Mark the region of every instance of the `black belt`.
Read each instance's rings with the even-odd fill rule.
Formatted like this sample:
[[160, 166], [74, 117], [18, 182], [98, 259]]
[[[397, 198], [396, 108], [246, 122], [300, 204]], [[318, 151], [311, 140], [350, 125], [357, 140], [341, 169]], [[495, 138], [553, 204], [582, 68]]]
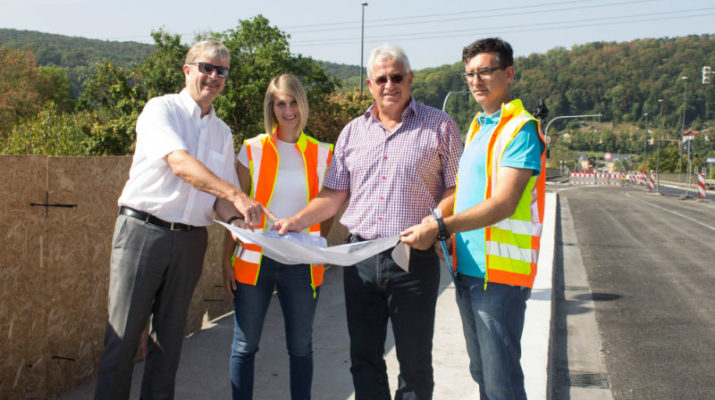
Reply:
[[361, 235], [350, 234], [348, 238], [348, 241], [351, 242], [354, 240], [354, 241], [361, 242], [371, 240], [373, 239], [367, 239], [360, 236]]
[[139, 211], [129, 207], [121, 206], [119, 212], [120, 215], [124, 215], [141, 220], [148, 223], [166, 228], [172, 231], [188, 231], [196, 228], [197, 227], [181, 223], [174, 223], [165, 221], [152, 215], [145, 212]]

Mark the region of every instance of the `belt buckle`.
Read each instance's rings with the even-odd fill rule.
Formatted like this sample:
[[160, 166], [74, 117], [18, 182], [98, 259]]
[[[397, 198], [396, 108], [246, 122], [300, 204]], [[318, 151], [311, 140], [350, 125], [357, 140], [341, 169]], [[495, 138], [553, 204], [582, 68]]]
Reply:
[[171, 222], [169, 227], [170, 231], [181, 231], [181, 229], [176, 228], [175, 230], [175, 225], [180, 225], [177, 223]]

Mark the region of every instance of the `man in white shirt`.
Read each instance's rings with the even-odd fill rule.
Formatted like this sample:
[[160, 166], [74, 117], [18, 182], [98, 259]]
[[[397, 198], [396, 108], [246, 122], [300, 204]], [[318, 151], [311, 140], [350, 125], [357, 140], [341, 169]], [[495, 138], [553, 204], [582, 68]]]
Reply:
[[187, 86], [179, 93], [149, 99], [137, 122], [137, 142], [129, 179], [118, 201], [120, 209], [115, 228], [110, 266], [109, 317], [104, 339], [105, 349], [101, 359], [95, 399], [128, 399], [134, 359], [142, 332], [151, 316], [151, 320], [141, 392], [141, 399], [173, 399], [175, 374], [178, 366], [187, 312], [195, 286], [200, 276], [207, 243], [206, 226], [210, 225], [215, 212], [222, 219], [239, 226], [258, 225], [263, 212], [273, 217], [261, 204], [249, 198], [239, 189], [234, 164], [234, 149], [230, 128], [216, 116], [212, 103], [224, 87], [229, 70], [230, 54], [226, 47], [216, 41], [201, 41], [188, 51], [183, 69]]

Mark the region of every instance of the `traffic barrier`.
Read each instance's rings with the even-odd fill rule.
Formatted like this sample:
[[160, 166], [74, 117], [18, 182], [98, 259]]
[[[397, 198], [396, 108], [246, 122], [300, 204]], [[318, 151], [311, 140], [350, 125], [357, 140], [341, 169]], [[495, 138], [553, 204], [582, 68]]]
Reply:
[[698, 197], [703, 199], [706, 197], [705, 186], [705, 173], [699, 173], [698, 176]]
[[595, 177], [594, 173], [590, 172], [582, 171], [575, 171], [570, 174], [569, 184], [580, 185], [589, 184], [587, 185], [595, 184]]
[[597, 173], [590, 171], [581, 171], [577, 170], [570, 173], [569, 180], [569, 184], [576, 185], [608, 185], [621, 186], [623, 178], [620, 173]]
[[655, 189], [655, 174], [652, 170], [651, 172], [647, 183], [647, 187], [649, 191], [654, 191]]

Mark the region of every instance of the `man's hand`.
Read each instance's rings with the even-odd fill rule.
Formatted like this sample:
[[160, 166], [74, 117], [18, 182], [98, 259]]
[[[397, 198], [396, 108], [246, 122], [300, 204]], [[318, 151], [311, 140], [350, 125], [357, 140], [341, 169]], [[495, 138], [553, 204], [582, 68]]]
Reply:
[[441, 260], [446, 261], [445, 257], [449, 257], [451, 256], [452, 246], [452, 236], [451, 236], [446, 240], [446, 244], [447, 250], [450, 254], [445, 255], [442, 250], [442, 245], [438, 242], [435, 243], [435, 250], [437, 254], [440, 258]]
[[426, 250], [435, 243], [438, 233], [438, 226], [434, 219], [429, 220], [425, 217], [425, 222], [408, 228], [400, 234], [400, 241], [412, 247], [419, 250]]
[[299, 222], [298, 217], [292, 216], [294, 217], [279, 219], [273, 224], [272, 230], [277, 230], [279, 235], [283, 235], [289, 232], [301, 232], [304, 228]]
[[240, 214], [243, 215], [245, 222], [250, 225], [257, 226], [261, 225], [261, 215], [264, 214], [273, 221], [277, 221], [277, 217], [264, 206], [260, 203], [241, 192], [236, 195], [232, 201], [233, 205]]
[[[254, 226], [253, 226], [247, 223], [243, 220], [239, 218], [235, 218], [231, 221], [230, 225], [233, 226], [251, 231], [255, 231]], [[235, 235], [232, 231], [228, 231], [233, 241], [233, 242], [238, 243], [241, 239]]]

